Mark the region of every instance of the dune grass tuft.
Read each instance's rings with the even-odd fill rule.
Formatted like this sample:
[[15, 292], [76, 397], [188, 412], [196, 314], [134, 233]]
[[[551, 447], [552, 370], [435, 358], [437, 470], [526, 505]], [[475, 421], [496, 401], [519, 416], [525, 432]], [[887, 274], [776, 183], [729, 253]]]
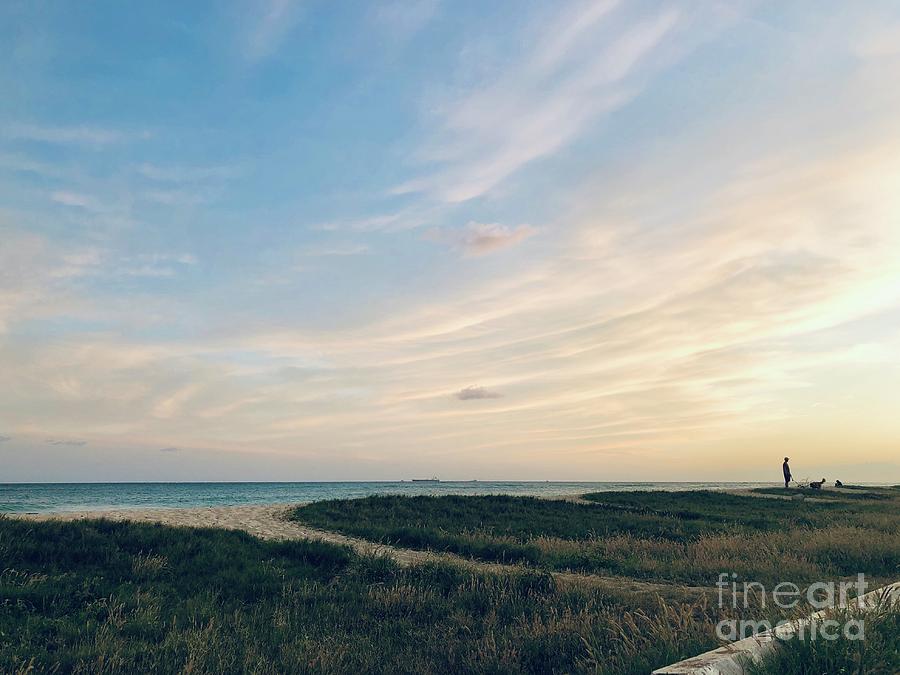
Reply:
[[[759, 663], [751, 665], [747, 668], [749, 675], [780, 675], [787, 673], [798, 675], [820, 675], [824, 673], [870, 675], [893, 675], [900, 672], [900, 605], [884, 603], [875, 609], [863, 613], [857, 608], [842, 610], [834, 613], [830, 618], [837, 621], [839, 626], [849, 626], [851, 620], [856, 620], [863, 627], [846, 632], [842, 629], [830, 631], [828, 640], [820, 633], [814, 634], [811, 630], [780, 643], [779, 648]], [[864, 639], [854, 639], [861, 634]]]

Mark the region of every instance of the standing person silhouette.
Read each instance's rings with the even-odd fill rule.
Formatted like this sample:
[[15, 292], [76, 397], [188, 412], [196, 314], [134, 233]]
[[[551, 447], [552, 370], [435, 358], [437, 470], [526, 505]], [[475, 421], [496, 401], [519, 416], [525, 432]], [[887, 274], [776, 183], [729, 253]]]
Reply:
[[789, 489], [789, 482], [791, 481], [792, 477], [789, 465], [789, 458], [785, 456], [783, 466], [783, 473], [785, 485], [785, 489]]

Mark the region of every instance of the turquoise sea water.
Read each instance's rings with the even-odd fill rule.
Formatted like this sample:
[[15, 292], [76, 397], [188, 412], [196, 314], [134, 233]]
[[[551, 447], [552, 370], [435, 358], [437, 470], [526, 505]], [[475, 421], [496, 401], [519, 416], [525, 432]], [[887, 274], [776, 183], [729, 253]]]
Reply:
[[0, 512], [45, 512], [145, 508], [173, 508], [307, 502], [327, 499], [359, 497], [378, 494], [417, 495], [469, 495], [498, 494], [544, 496], [574, 494], [596, 491], [631, 490], [676, 490], [757, 487], [764, 483], [736, 483], [602, 482], [444, 481], [438, 482], [299, 482], [233, 483], [106, 483], [0, 484]]

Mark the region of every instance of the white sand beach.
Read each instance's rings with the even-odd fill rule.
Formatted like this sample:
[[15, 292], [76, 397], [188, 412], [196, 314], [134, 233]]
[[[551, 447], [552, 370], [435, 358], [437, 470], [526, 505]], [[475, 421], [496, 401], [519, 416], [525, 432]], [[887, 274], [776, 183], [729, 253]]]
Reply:
[[388, 555], [402, 564], [421, 562], [434, 558], [432, 554], [380, 545], [336, 533], [316, 529], [288, 519], [289, 512], [299, 504], [290, 505], [280, 504], [218, 507], [131, 509], [45, 513], [39, 514], [17, 514], [16, 517], [37, 521], [56, 520], [69, 521], [101, 518], [118, 521], [153, 522], [172, 526], [195, 527], [208, 527], [243, 530], [264, 540], [310, 539], [350, 546], [357, 552], [365, 554]]

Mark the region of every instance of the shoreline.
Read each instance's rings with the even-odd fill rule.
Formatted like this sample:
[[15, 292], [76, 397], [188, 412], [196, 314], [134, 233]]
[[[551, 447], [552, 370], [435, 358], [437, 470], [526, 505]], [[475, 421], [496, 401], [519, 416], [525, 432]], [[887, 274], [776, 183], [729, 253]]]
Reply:
[[[290, 538], [298, 536], [298, 530], [313, 530], [286, 519], [286, 514], [292, 509], [309, 504], [312, 500], [307, 501], [201, 506], [133, 506], [93, 509], [0, 512], [7, 517], [38, 521], [58, 520], [65, 521], [104, 519], [119, 521], [157, 522], [169, 525], [191, 527], [219, 527], [227, 529], [243, 529], [262, 538]], [[720, 488], [715, 491], [761, 499], [773, 499], [790, 500], [793, 496], [775, 495], [756, 493], [747, 488]], [[593, 504], [583, 498], [583, 493], [561, 493], [542, 495], [510, 495], [515, 496], [535, 496], [540, 499], [570, 501], [574, 503]], [[828, 501], [828, 493], [852, 492], [844, 488], [826, 488], [820, 496], [805, 498], [814, 501]]]
[[[223, 503], [211, 505], [120, 505], [103, 505], [98, 508], [56, 508], [34, 511], [17, 510], [13, 511], [0, 511], [0, 516], [17, 517], [39, 520], [51, 518], [70, 520], [93, 518], [107, 518], [119, 520], [136, 519], [204, 527], [209, 520], [216, 523], [224, 518], [225, 526], [234, 519], [226, 516], [231, 510], [250, 514], [255, 510], [274, 509], [287, 510], [321, 500], [315, 499], [283, 501], [279, 500], [244, 503]], [[718, 487], [722, 483], [711, 483], [709, 487], [698, 486], [692, 488], [673, 490], [658, 489], [653, 492], [677, 492], [705, 490], [758, 498], [787, 500], [796, 498], [792, 495], [776, 495], [753, 492], [758, 487], [780, 487], [778, 483], [753, 483], [751, 488], [746, 482], [739, 487]], [[454, 492], [432, 494], [426, 493], [405, 495], [401, 493], [372, 493], [376, 495], [386, 494], [400, 496], [481, 496], [492, 494], [555, 500], [565, 500], [577, 503], [590, 503], [582, 498], [588, 491], [574, 492], [567, 491], [543, 494], [521, 494], [513, 492], [470, 493]], [[804, 498], [815, 501], [828, 501], [830, 494], [851, 493], [860, 494], [859, 490], [832, 487], [824, 488], [821, 494]], [[180, 522], [186, 518], [169, 517], [183, 511], [184, 516], [195, 515], [199, 518], [197, 525]], [[331, 496], [324, 499], [358, 499], [373, 495]], [[864, 487], [875, 489], [887, 487], [891, 485], [860, 484]], [[622, 490], [601, 490], [597, 492], [642, 491], [646, 488]], [[622, 483], [622, 485], [634, 485], [634, 483]], [[684, 483], [672, 483], [680, 486]]]
[[[293, 501], [266, 501], [236, 504], [195, 505], [191, 506], [105, 505], [98, 508], [65, 508], [34, 511], [0, 511], [0, 516], [21, 517], [38, 520], [47, 519], [73, 520], [95, 518], [108, 518], [117, 520], [137, 519], [205, 527], [208, 520], [218, 521], [231, 510], [252, 513], [256, 510], [273, 509], [287, 510], [321, 500], [308, 499]], [[388, 494], [398, 496], [481, 496], [493, 494], [554, 500], [565, 500], [577, 503], [591, 503], [581, 497], [591, 491], [577, 492], [564, 492], [543, 494], [526, 494], [499, 492], [487, 493], [458, 493], [407, 495], [396, 493], [373, 493], [373, 495]], [[795, 496], [765, 494], [752, 491], [759, 487], [780, 487], [778, 483], [757, 483], [750, 487], [745, 487], [750, 483], [743, 483], [741, 487], [698, 487], [681, 490], [650, 490], [656, 492], [676, 492], [706, 490], [756, 498], [790, 500]], [[828, 494], [852, 493], [859, 494], [859, 490], [832, 487], [824, 488], [820, 495], [804, 497], [814, 501], [828, 501]], [[185, 516], [196, 514], [202, 524], [194, 525], [180, 522], [183, 518], [166, 518], [166, 514], [172, 515], [183, 511]], [[346, 497], [329, 497], [325, 499], [360, 499], [371, 495], [358, 495]], [[862, 486], [875, 489], [891, 486], [866, 484]], [[232, 522], [232, 518], [226, 517], [224, 523]], [[621, 490], [607, 490], [615, 493]], [[637, 489], [624, 491], [644, 491]]]

